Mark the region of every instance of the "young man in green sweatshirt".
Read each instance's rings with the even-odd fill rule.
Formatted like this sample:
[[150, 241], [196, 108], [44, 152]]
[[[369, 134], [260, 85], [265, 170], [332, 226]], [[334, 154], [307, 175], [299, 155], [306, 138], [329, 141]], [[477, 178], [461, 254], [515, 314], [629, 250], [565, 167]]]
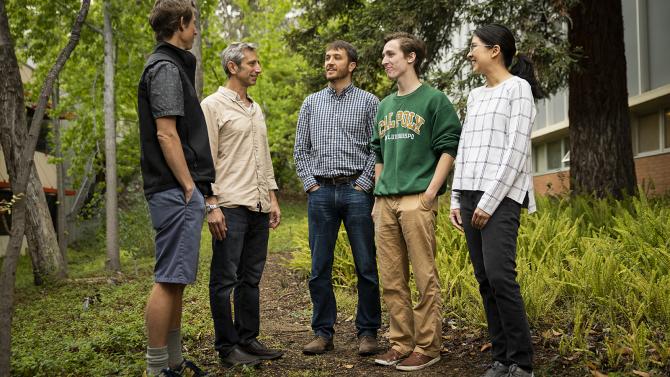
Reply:
[[[384, 301], [389, 309], [391, 349], [375, 359], [376, 364], [395, 365], [396, 369], [410, 371], [422, 369], [440, 360], [442, 316], [439, 278], [435, 263], [435, 226], [439, 195], [446, 191], [445, 182], [455, 157], [461, 130], [461, 126], [455, 110], [445, 94], [419, 81], [420, 67], [426, 55], [425, 44], [415, 36], [405, 33], [396, 33], [386, 36], [382, 63], [389, 78], [397, 82], [398, 91], [385, 98], [379, 105], [371, 147], [376, 154], [375, 178], [376, 182], [374, 193], [376, 197], [373, 215]], [[409, 285], [409, 267], [411, 263], [419, 294], [418, 303], [413, 308]]]

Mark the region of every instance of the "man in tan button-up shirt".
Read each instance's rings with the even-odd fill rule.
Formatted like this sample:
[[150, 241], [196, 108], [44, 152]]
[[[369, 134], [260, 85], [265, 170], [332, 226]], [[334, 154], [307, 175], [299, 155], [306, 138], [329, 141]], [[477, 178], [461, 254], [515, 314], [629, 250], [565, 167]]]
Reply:
[[[238, 365], [254, 365], [261, 361], [282, 357], [283, 351], [269, 349], [257, 340], [259, 333], [259, 284], [267, 256], [269, 228], [276, 228], [280, 222], [280, 211], [275, 193], [277, 189], [269, 149], [265, 120], [260, 105], [247, 96], [247, 89], [255, 84], [261, 70], [255, 46], [247, 43], [232, 43], [222, 53], [222, 63], [228, 79], [227, 83], [202, 101], [201, 105], [206, 119], [216, 175], [212, 196], [207, 198], [207, 219], [213, 241], [213, 252], [210, 275], [210, 303], [215, 331], [215, 347], [223, 364], [228, 367]], [[234, 290], [234, 319], [230, 300]]]

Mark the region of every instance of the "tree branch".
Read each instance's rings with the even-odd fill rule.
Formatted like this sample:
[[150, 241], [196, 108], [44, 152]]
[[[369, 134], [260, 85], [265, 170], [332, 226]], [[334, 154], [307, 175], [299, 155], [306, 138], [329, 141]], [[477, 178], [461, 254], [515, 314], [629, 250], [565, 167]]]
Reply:
[[68, 43], [60, 52], [55, 63], [50, 70], [43, 85], [28, 133], [28, 138], [23, 158], [26, 161], [32, 161], [34, 152], [45, 111], [55, 81], [70, 55], [78, 43], [81, 34], [81, 30], [87, 16], [90, 5], [90, 0], [82, 0], [82, 4], [75, 22], [72, 29]]
[[103, 34], [103, 30], [100, 28], [96, 26], [91, 23], [87, 22], [85, 22], [84, 25], [88, 27], [95, 32], [101, 34], [101, 35]]

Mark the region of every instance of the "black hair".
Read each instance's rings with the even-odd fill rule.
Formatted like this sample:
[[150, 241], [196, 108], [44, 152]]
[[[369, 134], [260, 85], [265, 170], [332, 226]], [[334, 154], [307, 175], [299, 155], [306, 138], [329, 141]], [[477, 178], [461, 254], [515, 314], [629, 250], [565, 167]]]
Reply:
[[499, 45], [505, 65], [508, 69], [510, 73], [524, 79], [530, 84], [534, 99], [540, 99], [545, 97], [545, 96], [536, 78], [532, 61], [527, 55], [517, 53], [514, 36], [508, 28], [499, 24], [490, 24], [478, 28], [474, 31], [474, 35], [478, 37], [483, 43], [492, 46]]

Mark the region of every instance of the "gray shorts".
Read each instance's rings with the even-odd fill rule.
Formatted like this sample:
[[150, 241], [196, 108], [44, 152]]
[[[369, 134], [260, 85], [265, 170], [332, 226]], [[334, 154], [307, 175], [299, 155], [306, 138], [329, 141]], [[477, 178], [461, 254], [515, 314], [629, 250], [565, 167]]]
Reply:
[[155, 242], [156, 263], [154, 268], [155, 282], [164, 283], [189, 284], [194, 282], [197, 274], [201, 234], [205, 213], [205, 204], [203, 195], [196, 188], [189, 203], [185, 203], [185, 197], [182, 188], [175, 188], [148, 195], [147, 199], [153, 227], [156, 231]]

